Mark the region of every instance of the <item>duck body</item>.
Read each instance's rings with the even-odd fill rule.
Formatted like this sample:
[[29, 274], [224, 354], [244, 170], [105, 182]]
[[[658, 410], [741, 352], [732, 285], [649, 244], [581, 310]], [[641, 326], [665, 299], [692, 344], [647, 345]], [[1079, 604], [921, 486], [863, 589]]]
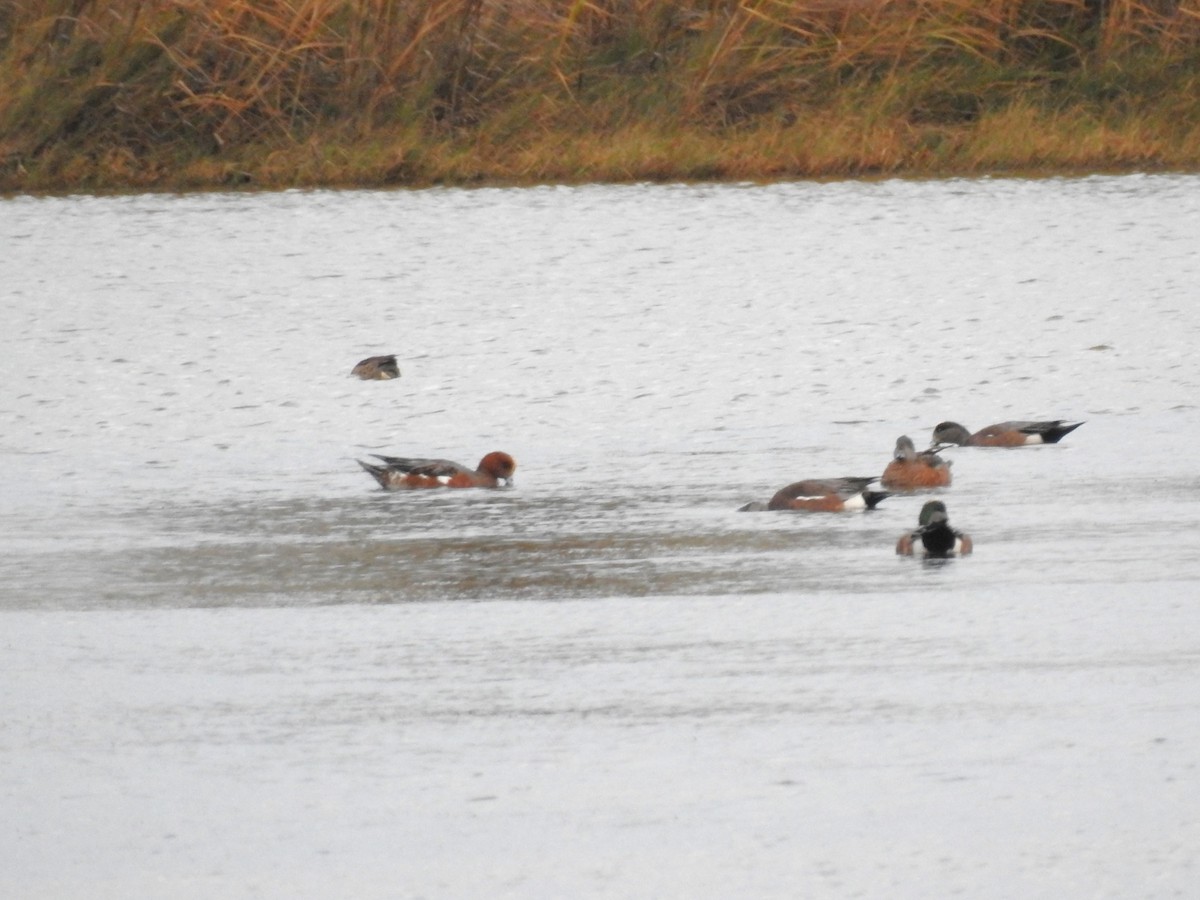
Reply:
[[897, 439], [892, 461], [886, 466], [881, 479], [882, 486], [890, 490], [917, 490], [951, 485], [951, 462], [940, 457], [936, 451], [932, 450], [917, 452], [912, 440], [906, 435]]
[[401, 490], [439, 488], [494, 488], [511, 486], [517, 464], [510, 455], [501, 451], [494, 451], [484, 456], [475, 470], [450, 460], [384, 456], [373, 454], [383, 465], [358, 460], [361, 467], [375, 478], [384, 490]]
[[973, 433], [956, 422], [946, 421], [938, 424], [933, 431], [933, 442], [935, 446], [953, 444], [964, 446], [1010, 447], [1057, 443], [1065, 436], [1081, 426], [1084, 422], [1068, 422], [1064, 420], [1046, 420], [1042, 421], [1012, 421], [994, 424]]
[[826, 479], [809, 479], [795, 482], [777, 491], [767, 503], [757, 502], [741, 507], [739, 511], [783, 511], [836, 512], [872, 509], [888, 496], [888, 492], [868, 490], [868, 486], [879, 479], [872, 477], [842, 477]]
[[401, 377], [395, 355], [385, 355], [369, 357], [356, 364], [350, 374], [364, 380], [391, 380]]
[[932, 558], [945, 558], [970, 555], [973, 550], [973, 543], [970, 537], [950, 527], [946, 505], [940, 501], [930, 501], [924, 505], [919, 516], [918, 528], [912, 532], [901, 536], [897, 542], [896, 551], [898, 555], [913, 556], [919, 547], [924, 556]]

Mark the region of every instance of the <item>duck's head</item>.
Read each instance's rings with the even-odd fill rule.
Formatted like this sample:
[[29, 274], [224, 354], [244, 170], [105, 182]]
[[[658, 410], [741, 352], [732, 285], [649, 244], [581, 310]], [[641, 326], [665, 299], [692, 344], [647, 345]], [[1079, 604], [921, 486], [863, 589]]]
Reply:
[[900, 461], [907, 461], [915, 459], [917, 455], [914, 443], [906, 434], [897, 439], [893, 455], [894, 459]]
[[498, 480], [511, 483], [514, 474], [517, 466], [512, 456], [502, 451], [493, 451], [484, 456], [478, 467], [479, 471], [486, 472]]
[[925, 503], [920, 512], [919, 517], [919, 525], [923, 528], [948, 522], [948, 513], [945, 504], [939, 500], [933, 500]]
[[944, 421], [935, 426], [932, 436], [932, 446], [936, 448], [943, 445], [964, 445], [970, 440], [970, 432], [963, 426], [953, 421]]

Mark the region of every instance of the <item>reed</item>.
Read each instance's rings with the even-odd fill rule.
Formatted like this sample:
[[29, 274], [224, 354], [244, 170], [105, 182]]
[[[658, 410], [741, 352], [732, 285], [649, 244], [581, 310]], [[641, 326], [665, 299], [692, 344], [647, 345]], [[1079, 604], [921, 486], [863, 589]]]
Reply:
[[1196, 168], [1200, 158], [1200, 0], [683, 0], [442, 0], [426, 3], [355, 0], [0, 0], [0, 190], [403, 184], [669, 179], [773, 178], [874, 173], [954, 173], [1030, 169]]

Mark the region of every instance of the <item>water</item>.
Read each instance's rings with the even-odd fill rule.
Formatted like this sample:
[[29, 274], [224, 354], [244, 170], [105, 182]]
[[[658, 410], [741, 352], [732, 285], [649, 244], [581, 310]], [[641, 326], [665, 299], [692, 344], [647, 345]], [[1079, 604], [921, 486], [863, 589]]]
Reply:
[[[0, 203], [0, 549], [0, 638], [8, 687], [0, 696], [2, 892], [13, 896], [513, 896], [1189, 896], [1195, 882], [1200, 575], [1196, 474], [1200, 178], [1165, 175], [1061, 179], [11, 199]], [[891, 552], [925, 497], [891, 497], [870, 515], [737, 514], [736, 508], [801, 477], [880, 474], [900, 433], [921, 443], [947, 417], [975, 428], [1013, 417], [1086, 419], [1061, 445], [1019, 451], [953, 450], [955, 484], [939, 495], [978, 548], [973, 558], [932, 565]], [[373, 452], [476, 460], [492, 448], [510, 451], [520, 464], [513, 491], [385, 495], [353, 460]], [[360, 357], [397, 352], [403, 378], [368, 384], [347, 377]]]

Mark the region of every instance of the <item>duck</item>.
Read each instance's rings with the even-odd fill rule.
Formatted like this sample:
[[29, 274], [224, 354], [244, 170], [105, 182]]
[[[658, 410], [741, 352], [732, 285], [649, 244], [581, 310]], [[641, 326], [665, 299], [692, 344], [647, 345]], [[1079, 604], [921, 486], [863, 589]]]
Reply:
[[391, 380], [401, 377], [395, 355], [371, 356], [356, 364], [351, 371], [351, 375], [356, 376], [363, 380]]
[[741, 507], [738, 511], [793, 510], [820, 512], [835, 512], [873, 509], [890, 493], [867, 488], [879, 478], [850, 476], [837, 478], [809, 479], [795, 482], [777, 491], [769, 502], [753, 502]]
[[922, 547], [925, 557], [946, 558], [957, 555], [964, 556], [971, 554], [973, 550], [973, 542], [969, 536], [950, 527], [946, 505], [941, 501], [936, 500], [925, 503], [920, 512], [917, 529], [900, 537], [896, 545], [897, 555], [913, 556], [917, 546]]
[[898, 490], [915, 490], [927, 488], [947, 486], [951, 484], [951, 461], [941, 458], [935, 450], [926, 450], [918, 453], [911, 438], [905, 435], [897, 439], [892, 460], [885, 468], [881, 480], [882, 486], [887, 489]]
[[1045, 421], [1011, 421], [990, 425], [974, 433], [956, 422], [946, 421], [939, 423], [933, 430], [933, 446], [957, 445], [967, 446], [1010, 447], [1057, 443], [1065, 436], [1081, 426], [1084, 422], [1068, 422], [1064, 420], [1049, 420]]
[[383, 490], [398, 490], [432, 488], [495, 488], [512, 486], [516, 463], [512, 456], [503, 451], [494, 451], [485, 455], [474, 470], [450, 460], [372, 455], [382, 461], [383, 465], [357, 460], [361, 467], [375, 478]]

